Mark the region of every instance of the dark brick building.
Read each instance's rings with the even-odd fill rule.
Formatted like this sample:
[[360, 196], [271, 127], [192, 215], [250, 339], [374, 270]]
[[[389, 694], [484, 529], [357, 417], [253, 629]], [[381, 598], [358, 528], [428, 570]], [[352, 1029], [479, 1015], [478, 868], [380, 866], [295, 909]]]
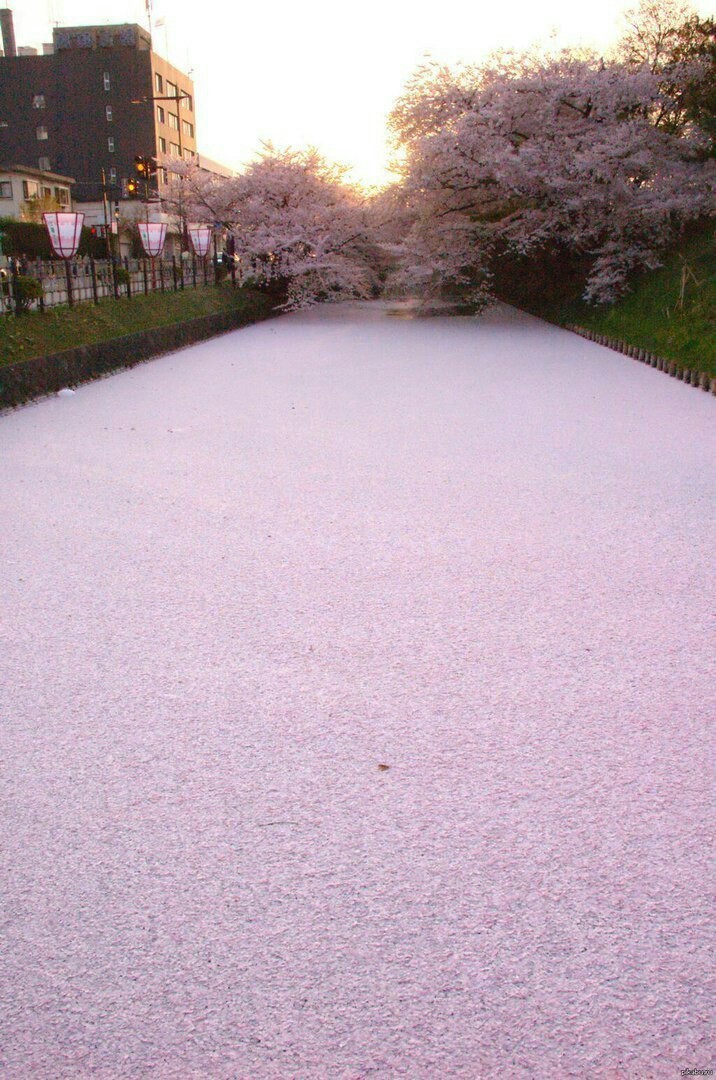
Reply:
[[[44, 55], [27, 55], [33, 50], [0, 58], [0, 163], [17, 163], [74, 177], [73, 200], [90, 203], [101, 199], [103, 169], [112, 199], [121, 198], [123, 181], [135, 175], [135, 155], [193, 158], [196, 154], [193, 81], [152, 51], [150, 35], [136, 24], [109, 26], [66, 27], [54, 29], [52, 47], [45, 47]], [[14, 52], [14, 41], [10, 49], [5, 39], [5, 52]], [[163, 178], [161, 170], [156, 182], [162, 187]]]

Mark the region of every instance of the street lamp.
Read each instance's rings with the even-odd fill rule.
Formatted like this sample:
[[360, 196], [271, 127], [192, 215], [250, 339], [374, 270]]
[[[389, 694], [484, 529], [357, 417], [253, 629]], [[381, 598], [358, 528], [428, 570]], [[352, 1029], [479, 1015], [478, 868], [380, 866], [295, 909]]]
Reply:
[[183, 161], [183, 152], [181, 132], [181, 118], [178, 103], [184, 98], [189, 99], [191, 95], [178, 89], [175, 94], [169, 95], [162, 95], [148, 96], [138, 99], [132, 99], [130, 103], [136, 105], [141, 104], [152, 103], [158, 101], [172, 101], [177, 102], [178, 142], [180, 157]]
[[145, 221], [137, 223], [141, 241], [145, 251], [151, 260], [152, 280], [152, 289], [156, 290], [155, 258], [161, 255], [164, 245], [167, 227], [166, 223]]
[[139, 222], [137, 223], [142, 243], [146, 253], [152, 259], [160, 255], [163, 249], [167, 227], [165, 223], [151, 222]]
[[[180, 113], [180, 103], [182, 99], [190, 99], [191, 95], [184, 91], [178, 89], [174, 94], [146, 96], [139, 99], [132, 99], [131, 104], [137, 105], [151, 103], [159, 101], [174, 101], [177, 105], [177, 131], [179, 155], [179, 159], [183, 162], [182, 123], [182, 119]], [[186, 226], [183, 209], [183, 195], [180, 201], [180, 243], [182, 253], [185, 249], [185, 239]], [[183, 178], [180, 175], [180, 183]]]
[[195, 226], [188, 226], [188, 231], [191, 242], [195, 252], [203, 261], [204, 276], [204, 284], [207, 285], [207, 272], [206, 257], [208, 253], [211, 241], [212, 231], [211, 225], [197, 225]]
[[188, 226], [189, 235], [196, 254], [200, 257], [204, 257], [208, 254], [213, 228], [209, 225]]
[[65, 261], [68, 300], [68, 304], [73, 307], [73, 297], [69, 260], [77, 253], [85, 214], [76, 212], [43, 212], [43, 218], [48, 231], [53, 250]]

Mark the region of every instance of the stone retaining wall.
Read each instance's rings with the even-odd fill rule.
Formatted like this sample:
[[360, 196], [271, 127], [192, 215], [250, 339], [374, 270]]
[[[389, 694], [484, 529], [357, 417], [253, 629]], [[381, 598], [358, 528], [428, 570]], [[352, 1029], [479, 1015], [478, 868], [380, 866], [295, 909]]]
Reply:
[[183, 322], [155, 328], [99, 343], [81, 346], [47, 356], [33, 358], [0, 368], [0, 410], [10, 408], [120, 369], [132, 367], [144, 361], [220, 334], [270, 317], [274, 310], [267, 301], [264, 311], [258, 304], [246, 310], [221, 312]]

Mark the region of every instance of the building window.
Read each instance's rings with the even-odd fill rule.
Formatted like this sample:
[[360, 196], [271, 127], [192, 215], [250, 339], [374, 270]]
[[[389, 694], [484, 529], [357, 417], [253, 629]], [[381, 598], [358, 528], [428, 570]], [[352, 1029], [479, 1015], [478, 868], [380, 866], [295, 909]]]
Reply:
[[163, 80], [161, 74], [156, 71], [154, 77], [155, 91], [158, 93], [163, 93]]
[[166, 85], [166, 91], [168, 96], [173, 96], [177, 94], [177, 86], [171, 81], [167, 80]]
[[167, 150], [167, 144], [166, 139], [160, 136], [158, 139], [158, 143], [159, 149], [161, 153], [166, 154]]
[[45, 94], [34, 94], [32, 101], [33, 108], [38, 109], [43, 109], [46, 107]]
[[157, 108], [157, 121], [162, 124], [166, 123], [165, 122], [165, 111], [162, 106], [158, 105]]
[[41, 125], [36, 128], [36, 137], [38, 141], [43, 141], [48, 139], [48, 132], [46, 126]]
[[169, 174], [167, 168], [163, 168], [159, 171], [161, 172], [162, 180], [165, 185], [169, 183]]
[[170, 141], [170, 152], [171, 156], [180, 157], [181, 153], [180, 148], [178, 144]]
[[45, 171], [50, 171], [51, 166], [49, 157], [41, 156], [38, 160], [38, 166], [40, 170]]
[[13, 190], [11, 181], [0, 181], [0, 199], [13, 199]]
[[109, 123], [113, 121], [113, 113], [112, 106], [106, 106], [105, 111], [106, 115], [106, 119]]
[[43, 198], [50, 199], [52, 198], [52, 191], [50, 187], [43, 187], [42, 192]]
[[182, 121], [182, 130], [184, 135], [193, 139], [194, 137], [194, 125], [186, 121]]
[[66, 207], [70, 205], [69, 189], [61, 187], [55, 187], [54, 194], [55, 199], [59, 205]]
[[109, 92], [110, 88], [110, 75], [108, 72], [104, 72], [103, 77], [103, 82], [104, 90]]
[[23, 183], [23, 196], [25, 200], [36, 198], [39, 196], [39, 185], [36, 181], [24, 180]]
[[170, 112], [169, 112], [168, 119], [169, 127], [173, 130], [179, 131], [178, 116]]
[[193, 100], [191, 96], [187, 94], [182, 100], [182, 106], [185, 110], [189, 111], [193, 111]]
[[108, 137], [108, 152], [113, 153], [115, 152], [115, 139], [112, 137]]

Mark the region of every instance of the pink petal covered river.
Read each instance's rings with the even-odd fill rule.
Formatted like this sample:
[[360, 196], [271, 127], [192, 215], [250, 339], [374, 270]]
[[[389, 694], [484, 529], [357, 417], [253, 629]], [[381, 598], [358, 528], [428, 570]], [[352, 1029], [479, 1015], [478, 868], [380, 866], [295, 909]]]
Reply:
[[0, 1075], [6, 1080], [247, 1078], [677, 1077], [682, 1069], [713, 1068], [713, 906], [708, 861], [714, 825], [709, 759], [716, 694], [714, 603], [716, 399], [651, 369], [505, 307], [476, 319], [403, 319], [381, 303], [314, 309], [245, 329], [0, 417], [2, 568], [0, 572], [0, 792], [2, 835]]

